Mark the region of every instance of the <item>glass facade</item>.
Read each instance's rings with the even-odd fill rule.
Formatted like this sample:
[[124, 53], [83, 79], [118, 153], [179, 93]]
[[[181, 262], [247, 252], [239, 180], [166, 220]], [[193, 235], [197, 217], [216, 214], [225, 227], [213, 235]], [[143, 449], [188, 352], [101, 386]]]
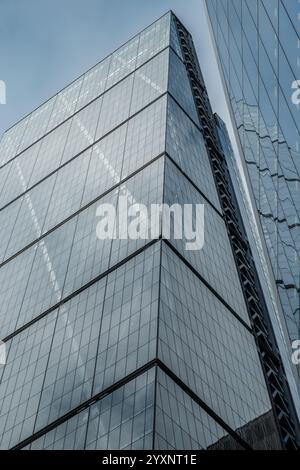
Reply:
[[300, 405], [297, 368], [291, 363], [291, 355], [289, 338], [287, 329], [285, 326], [284, 314], [280, 308], [273, 279], [268, 268], [268, 259], [262, 244], [262, 239], [255, 221], [249, 199], [245, 190], [239, 163], [232, 148], [226, 125], [216, 113], [215, 116], [218, 133], [222, 146], [228, 167], [235, 196], [249, 243], [262, 290], [264, 293], [264, 299], [267, 304], [270, 319], [280, 353], [286, 375], [292, 394], [294, 403], [297, 411], [297, 414], [300, 418]]
[[295, 0], [210, 0], [206, 3], [221, 67], [228, 95], [251, 184], [253, 194], [270, 258], [287, 327], [291, 341], [299, 338], [300, 330], [299, 306], [300, 300], [300, 185], [300, 150], [299, 65], [300, 4]]
[[[132, 449], [281, 448], [272, 407], [225, 223], [206, 145], [182, 53], [174, 15], [169, 12], [7, 131], [0, 144], [1, 255], [0, 266], [0, 331], [7, 348], [7, 363], [0, 367], [0, 447], [30, 449]], [[100, 204], [111, 203], [117, 208], [123, 196], [131, 203], [205, 204], [206, 239], [202, 250], [195, 252], [184, 249], [185, 240], [164, 239], [161, 228], [154, 240], [132, 240], [120, 238], [100, 240], [96, 237], [97, 209]]]

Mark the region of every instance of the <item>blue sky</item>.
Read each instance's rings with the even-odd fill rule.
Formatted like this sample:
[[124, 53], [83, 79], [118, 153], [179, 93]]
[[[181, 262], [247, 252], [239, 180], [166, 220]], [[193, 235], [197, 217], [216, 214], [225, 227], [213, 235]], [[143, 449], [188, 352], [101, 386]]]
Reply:
[[7, 105], [0, 105], [0, 135], [10, 126], [116, 48], [171, 8], [193, 35], [201, 66], [214, 110], [227, 120], [226, 108], [215, 61], [202, 0], [0, 0], [0, 79], [5, 81], [7, 89]]

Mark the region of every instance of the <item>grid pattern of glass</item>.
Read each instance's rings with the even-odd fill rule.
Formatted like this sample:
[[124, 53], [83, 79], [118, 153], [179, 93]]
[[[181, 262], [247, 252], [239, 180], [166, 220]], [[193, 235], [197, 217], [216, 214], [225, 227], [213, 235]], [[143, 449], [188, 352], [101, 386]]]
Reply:
[[160, 292], [159, 331], [159, 356], [181, 379], [185, 383], [227, 423], [236, 431], [243, 425], [270, 410], [271, 406], [254, 339], [252, 335], [213, 294], [183, 262], [178, 262], [178, 258], [171, 249], [163, 244], [161, 291]]
[[[249, 323], [212, 173], [179, 43], [173, 15], [169, 12], [69, 85], [6, 132], [0, 144], [0, 338], [6, 341], [8, 362], [0, 368], [0, 448], [7, 449], [19, 445], [29, 449], [97, 449], [206, 448], [228, 439], [227, 432], [191, 396], [193, 392], [235, 430], [269, 409], [268, 398], [252, 336], [238, 317]], [[206, 239], [204, 249], [197, 253], [184, 250], [184, 241], [172, 240], [173, 244], [212, 288], [206, 287], [187, 265], [161, 239], [161, 223], [157, 220], [155, 239], [131, 239], [122, 232], [116, 237], [97, 237], [100, 205], [111, 204], [117, 212], [125, 198], [128, 204], [143, 204], [149, 211], [151, 203], [205, 203]], [[159, 358], [186, 384], [184, 390], [156, 366]], [[225, 306], [226, 302], [236, 311], [237, 317]], [[231, 438], [234, 449], [238, 444]]]
[[22, 331], [7, 342], [7, 364], [1, 369], [0, 384], [1, 405], [0, 410], [0, 448], [9, 448], [38, 431], [89, 399], [155, 358], [156, 353], [160, 252], [160, 244], [157, 243], [141, 253], [128, 262], [75, 296], [55, 310]]
[[[191, 200], [195, 204], [204, 204], [204, 218], [203, 222], [196, 219], [196, 210], [185, 216], [185, 224], [195, 227], [199, 237], [202, 232], [204, 233], [204, 241], [203, 248], [199, 250], [187, 250], [186, 245], [187, 239], [184, 232], [182, 239], [175, 239], [174, 223], [174, 219], [171, 217], [171, 242], [177, 249], [196, 269], [221, 296], [235, 311], [243, 320], [249, 324], [249, 319], [236, 266], [231, 248], [224, 221], [220, 214], [214, 209], [180, 172], [171, 161], [167, 160], [166, 162], [164, 192], [164, 202], [170, 205], [175, 204], [181, 205], [190, 203]], [[162, 224], [167, 223], [167, 219], [164, 219]]]
[[[167, 124], [166, 145], [166, 150], [173, 160], [179, 165], [181, 169], [193, 182], [198, 188], [219, 211], [221, 211], [220, 204], [208, 156], [203, 137], [201, 132], [190, 119], [182, 110], [171, 97], [168, 100]], [[188, 159], [186, 157], [188, 151]]]
[[[55, 230], [50, 232], [38, 242], [22, 251], [18, 256], [14, 257], [0, 268], [0, 293], [3, 300], [0, 310], [0, 323], [2, 339], [52, 307], [63, 298], [67, 297], [107, 270], [146, 244], [148, 240], [140, 239], [134, 240], [128, 239], [99, 239], [96, 233], [98, 220], [97, 215], [97, 209], [100, 204], [110, 204], [117, 210], [120, 197], [125, 197], [129, 204], [136, 203], [143, 203], [148, 207], [153, 203], [158, 204], [162, 202], [164, 167], [164, 158], [162, 157], [129, 179], [119, 187], [98, 200], [79, 213], [66, 221]], [[31, 228], [33, 233], [38, 234], [38, 224], [34, 224]], [[13, 300], [11, 296], [12, 290], [17, 292]], [[38, 218], [35, 213], [34, 222]], [[25, 217], [26, 222], [31, 219]]]
[[[142, 374], [137, 377], [80, 413], [34, 441], [28, 448], [35, 450], [45, 449], [52, 450], [58, 450], [62, 449], [75, 450], [86, 449], [90, 450], [113, 449], [129, 450], [134, 449], [151, 449], [153, 445], [153, 431], [155, 431], [154, 449], [205, 449], [217, 443], [221, 439], [227, 436], [226, 431], [198, 405], [171, 379], [158, 368], [153, 367], [149, 371]], [[236, 441], [235, 448], [240, 449], [239, 445]], [[155, 428], [153, 424], [155, 418]]]
[[155, 386], [155, 367], [117, 389], [86, 409], [36, 440], [28, 447], [33, 450], [62, 450], [76, 450], [85, 449], [89, 450], [110, 449], [120, 450], [141, 449], [151, 449], [153, 438], [154, 402]]
[[[155, 440], [154, 449], [171, 450], [181, 449], [192, 450], [207, 449], [218, 443], [218, 441], [228, 436], [227, 432], [211, 417], [198, 405], [167, 375], [158, 368], [157, 383], [157, 391], [155, 413], [156, 413], [155, 430]], [[231, 444], [231, 448], [240, 449], [240, 445], [232, 439]]]

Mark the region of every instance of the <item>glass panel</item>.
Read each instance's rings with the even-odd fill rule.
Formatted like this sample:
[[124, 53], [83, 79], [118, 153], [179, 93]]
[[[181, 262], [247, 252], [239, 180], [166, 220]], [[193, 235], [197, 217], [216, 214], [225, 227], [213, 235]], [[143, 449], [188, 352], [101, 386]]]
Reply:
[[170, 51], [170, 61], [169, 82], [168, 87], [171, 94], [183, 108], [194, 121], [198, 125], [199, 121], [190, 85], [185, 66], [181, 60], [176, 56], [173, 51]]
[[8, 348], [7, 362], [1, 375], [0, 390], [0, 449], [8, 449], [28, 437], [33, 433], [36, 416], [39, 404], [39, 398], [43, 384], [44, 376], [51, 344], [57, 312], [55, 311], [17, 335], [7, 344]]
[[85, 73], [82, 86], [80, 92], [77, 103], [77, 110], [81, 109], [84, 106], [100, 95], [104, 92], [107, 79], [109, 64], [110, 64], [111, 56], [109, 56], [94, 67], [92, 69]]
[[26, 130], [23, 136], [21, 144], [17, 152], [19, 152], [27, 147], [44, 135], [56, 100], [56, 96], [55, 96], [31, 113]]
[[155, 431], [155, 449], [168, 450], [173, 450], [184, 449], [188, 450], [211, 449], [223, 449], [227, 447], [231, 449], [241, 449], [240, 445], [215, 421], [199, 406], [171, 379], [158, 368], [157, 381], [157, 387]]
[[167, 133], [167, 137], [166, 148], [167, 152], [171, 157], [180, 167], [193, 181], [197, 186], [208, 198], [217, 209], [221, 209], [211, 168], [207, 152], [202, 134], [187, 116], [173, 100], [169, 97], [168, 102]]
[[178, 37], [176, 24], [175, 23], [175, 19], [173, 15], [171, 15], [171, 21], [170, 40], [170, 44], [180, 58], [183, 59], [181, 48]]
[[[71, 241], [73, 237], [76, 220], [74, 218], [59, 229], [51, 233], [34, 246], [35, 257], [30, 274], [26, 276], [27, 282], [26, 289], [19, 315], [17, 324], [17, 328], [22, 326], [55, 304], [61, 299], [63, 286], [71, 248]], [[26, 250], [15, 259], [20, 260], [26, 255], [28, 250]]]
[[[128, 223], [124, 226], [117, 224], [117, 228], [118, 232], [116, 237], [112, 242], [110, 261], [110, 266], [112, 266], [136, 251], [146, 244], [152, 236], [150, 232], [150, 227], [156, 235], [156, 238], [158, 238], [160, 231], [159, 221], [154, 220], [149, 223], [149, 214], [151, 214], [151, 204], [158, 204], [162, 203], [163, 195], [164, 173], [164, 157], [162, 157], [125, 182], [120, 186], [118, 208], [122, 197], [122, 204], [126, 203], [129, 207], [137, 204], [143, 206], [147, 209], [147, 213], [146, 217], [142, 218], [142, 212], [138, 209], [136, 216], [128, 217]], [[140, 217], [142, 221], [138, 224], [145, 228], [146, 236], [142, 238], [136, 238], [128, 236], [128, 231], [130, 228], [130, 224], [136, 217]], [[120, 210], [123, 212], [122, 207]]]
[[161, 50], [169, 45], [170, 29], [170, 23], [171, 17], [170, 13], [168, 13], [140, 33], [140, 37], [139, 44], [137, 61], [136, 65], [137, 67], [144, 63]]
[[38, 143], [26, 150], [18, 157], [8, 164], [7, 167], [9, 167], [9, 172], [1, 194], [1, 207], [2, 207], [9, 203], [21, 194], [25, 192], [30, 186], [30, 182], [38, 156], [41, 146], [41, 142]]
[[36, 419], [35, 432], [46, 426], [91, 397], [95, 365], [101, 321], [106, 279], [100, 281], [73, 298], [59, 308], [47, 368]]
[[[174, 218], [171, 218], [170, 241], [175, 247], [180, 252], [235, 311], [239, 315], [249, 324], [249, 320], [243, 295], [225, 224], [222, 218], [204, 199], [201, 195], [168, 159], [166, 162], [164, 192], [164, 203], [171, 205], [175, 204], [179, 204], [182, 209], [184, 204], [204, 204], [204, 225], [201, 219], [196, 220], [196, 212], [195, 208], [186, 215], [185, 223], [185, 227], [193, 227], [197, 234], [197, 240], [192, 241], [200, 243], [199, 247], [192, 249], [187, 249], [186, 246], [187, 239], [184, 231], [182, 239], [175, 239], [174, 235]], [[202, 247], [201, 243], [201, 237], [204, 232], [204, 243]], [[167, 219], [163, 219], [163, 224], [167, 224]]]
[[0, 143], [0, 165], [3, 165], [17, 154], [20, 144], [22, 138], [25, 130], [28, 124], [29, 118], [30, 117], [26, 117], [14, 126], [5, 132], [2, 137]]
[[124, 121], [129, 117], [129, 112], [132, 92], [133, 84], [133, 75], [132, 74], [103, 95], [103, 99], [101, 111], [95, 139], [97, 140], [111, 130]]
[[83, 81], [83, 77], [79, 77], [78, 79], [73, 82], [68, 86], [64, 89], [58, 93], [54, 108], [46, 131], [49, 131], [65, 120], [74, 113], [76, 106], [80, 90], [82, 86]]
[[113, 85], [132, 72], [135, 68], [139, 39], [138, 35], [128, 42], [123, 46], [115, 51], [111, 56], [108, 76], [106, 84], [106, 89], [110, 88]]
[[95, 374], [95, 378], [93, 394], [98, 393], [156, 357], [157, 335], [157, 326], [159, 283], [160, 242], [157, 243], [141, 253], [116, 270], [108, 275], [105, 299], [99, 341], [99, 346]]
[[170, 248], [163, 244], [161, 297], [160, 301], [159, 348], [159, 358], [176, 374], [209, 406], [227, 423], [238, 432], [240, 427], [269, 411], [271, 407], [254, 338], [245, 328], [184, 263], [180, 261]]
[[135, 72], [133, 91], [131, 103], [130, 114], [132, 115], [159, 96], [167, 91], [168, 73], [169, 50], [166, 50], [154, 58]]
[[148, 162], [160, 154], [165, 150], [166, 109], [167, 107], [167, 98], [164, 96], [131, 119], [128, 123], [128, 127], [122, 173], [122, 179], [123, 179]]
[[3, 339], [15, 330], [18, 317], [31, 269], [35, 253], [35, 247], [27, 250], [21, 255], [15, 258], [5, 265], [0, 268], [0, 296], [1, 300], [0, 311], [0, 325], [1, 339]]
[[101, 109], [102, 105], [102, 97], [101, 97], [73, 116], [70, 129], [64, 150], [63, 157], [61, 163], [66, 162], [85, 149], [95, 141], [95, 134]]

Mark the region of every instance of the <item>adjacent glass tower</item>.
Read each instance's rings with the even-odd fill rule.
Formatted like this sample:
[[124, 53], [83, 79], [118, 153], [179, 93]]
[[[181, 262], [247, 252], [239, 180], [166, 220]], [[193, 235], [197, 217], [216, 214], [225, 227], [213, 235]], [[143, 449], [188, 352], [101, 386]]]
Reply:
[[[32, 449], [122, 449], [275, 448], [295, 445], [295, 431], [287, 426], [288, 438], [282, 440], [271, 386], [266, 381], [255, 331], [229, 236], [204, 129], [187, 65], [184, 44], [178, 30], [179, 21], [169, 12], [61, 91], [6, 132], [0, 144], [1, 255], [0, 276], [0, 334], [7, 347], [7, 364], [0, 368], [0, 447]], [[186, 251], [185, 240], [165, 240], [160, 233], [154, 240], [97, 239], [97, 209], [100, 204], [111, 203], [117, 207], [121, 196], [126, 196], [129, 203], [205, 203], [205, 245], [201, 251]], [[288, 406], [280, 414], [289, 415]]]
[[250, 180], [253, 193], [277, 285], [279, 295], [291, 341], [300, 338], [299, 300], [300, 296], [299, 276], [300, 272], [300, 139], [299, 133], [300, 125], [300, 4], [295, 0], [210, 0], [206, 2], [221, 67], [230, 103]]

